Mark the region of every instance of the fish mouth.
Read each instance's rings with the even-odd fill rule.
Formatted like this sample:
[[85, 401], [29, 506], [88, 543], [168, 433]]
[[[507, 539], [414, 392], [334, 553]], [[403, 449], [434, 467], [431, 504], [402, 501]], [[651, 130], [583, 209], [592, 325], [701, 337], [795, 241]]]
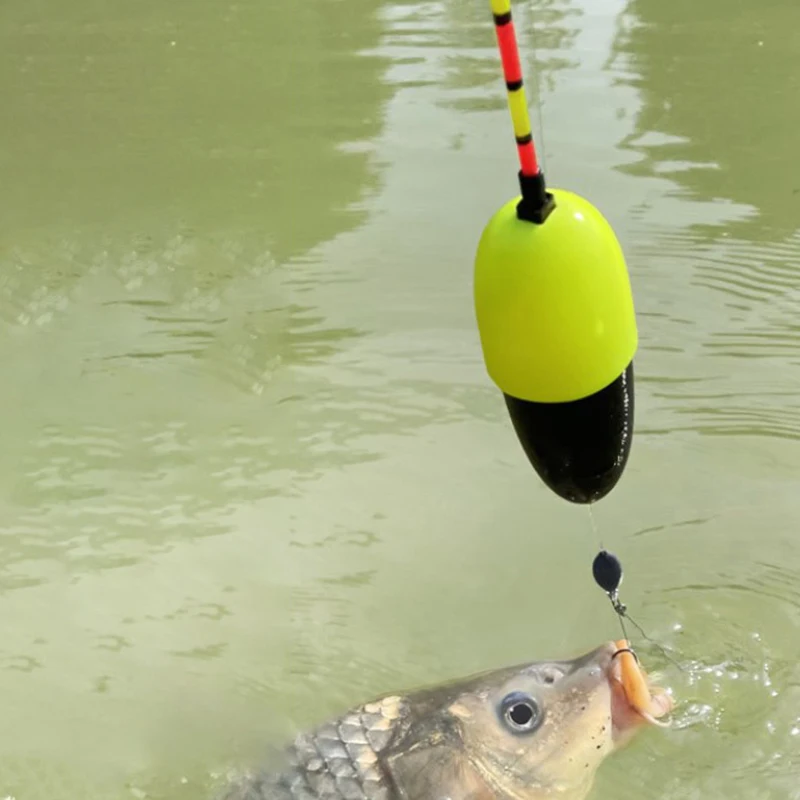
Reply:
[[644, 724], [666, 727], [670, 724], [661, 719], [670, 713], [674, 707], [674, 701], [671, 695], [662, 688], [655, 686], [641, 666], [638, 658], [625, 639], [614, 642], [608, 670], [608, 678], [612, 693], [611, 700], [612, 728], [617, 739]]

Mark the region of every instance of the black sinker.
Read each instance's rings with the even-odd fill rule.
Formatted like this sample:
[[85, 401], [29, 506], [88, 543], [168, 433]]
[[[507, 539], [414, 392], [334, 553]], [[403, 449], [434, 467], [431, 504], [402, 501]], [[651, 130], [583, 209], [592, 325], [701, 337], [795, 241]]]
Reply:
[[573, 402], [555, 403], [530, 402], [504, 395], [516, 433], [529, 460], [545, 484], [559, 496], [573, 503], [590, 503], [598, 501], [612, 490], [623, 473], [630, 452], [634, 418], [634, 388], [633, 365], [632, 361], [621, 376], [605, 388], [590, 396]]
[[622, 580], [623, 574], [621, 563], [615, 555], [605, 550], [601, 550], [594, 559], [592, 566], [593, 577], [598, 585], [608, 594], [612, 594], [618, 590]]

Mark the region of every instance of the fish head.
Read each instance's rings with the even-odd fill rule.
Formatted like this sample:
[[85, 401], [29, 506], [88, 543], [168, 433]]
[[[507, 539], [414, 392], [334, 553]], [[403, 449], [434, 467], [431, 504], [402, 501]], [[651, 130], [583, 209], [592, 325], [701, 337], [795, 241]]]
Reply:
[[[620, 672], [617, 643], [611, 642], [571, 660], [539, 661], [490, 672], [409, 698], [410, 717], [406, 729], [395, 745], [390, 766], [402, 795], [410, 800], [423, 797], [480, 800], [503, 798], [510, 800], [584, 800], [591, 790], [596, 772], [605, 759], [653, 716], [639, 713], [628, 696]], [[656, 717], [669, 709], [664, 703]]]

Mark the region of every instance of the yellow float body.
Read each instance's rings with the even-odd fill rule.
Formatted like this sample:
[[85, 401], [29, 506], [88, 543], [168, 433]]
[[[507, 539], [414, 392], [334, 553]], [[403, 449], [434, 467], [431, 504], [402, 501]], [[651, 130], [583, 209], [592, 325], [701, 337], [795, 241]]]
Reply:
[[552, 189], [556, 206], [541, 225], [517, 218], [518, 196], [496, 211], [482, 233], [476, 253], [474, 273], [474, 302], [483, 355], [489, 376], [502, 392], [520, 400], [542, 403], [564, 403], [591, 396], [618, 379], [632, 361], [639, 342], [630, 280], [622, 249], [610, 224], [591, 203], [570, 191]]

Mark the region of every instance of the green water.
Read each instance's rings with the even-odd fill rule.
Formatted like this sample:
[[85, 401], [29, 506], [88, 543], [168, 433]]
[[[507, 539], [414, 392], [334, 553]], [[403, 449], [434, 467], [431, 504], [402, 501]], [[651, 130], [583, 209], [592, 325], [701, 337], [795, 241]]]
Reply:
[[[588, 570], [597, 545], [586, 511], [551, 496], [530, 470], [481, 361], [471, 302], [471, 264], [479, 232], [492, 212], [515, 193], [515, 156], [487, 3], [310, 0], [306, 3], [6, 0], [0, 7], [0, 532], [0, 795], [29, 800], [203, 797], [227, 768], [252, 762], [293, 732], [368, 696], [523, 659], [573, 654], [618, 633]], [[800, 79], [800, 5], [795, 1], [538, 0], [514, 5], [531, 99], [542, 100], [535, 127], [549, 181], [591, 197], [616, 228], [629, 260], [640, 326], [635, 446], [623, 481], [594, 511], [600, 535], [627, 566], [623, 597], [632, 613], [684, 668], [674, 668], [650, 645], [641, 648], [681, 700], [673, 730], [649, 732], [602, 768], [595, 800], [800, 798], [800, 546], [798, 542], [800, 451], [800, 186], [796, 166]]]

